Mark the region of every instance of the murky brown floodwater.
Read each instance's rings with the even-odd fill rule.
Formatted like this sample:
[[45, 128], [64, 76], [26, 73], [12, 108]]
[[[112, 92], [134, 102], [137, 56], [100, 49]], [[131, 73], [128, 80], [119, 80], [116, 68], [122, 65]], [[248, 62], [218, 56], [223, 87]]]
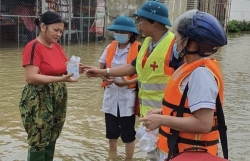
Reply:
[[[67, 119], [62, 133], [57, 143], [54, 161], [101, 161], [108, 160], [108, 142], [105, 136], [104, 114], [100, 111], [101, 107], [103, 90], [100, 87], [101, 80], [98, 78], [89, 79], [82, 75], [78, 83], [68, 84], [69, 100], [68, 104]], [[250, 59], [249, 55], [250, 47], [250, 34], [237, 35], [229, 35], [229, 43], [215, 56], [221, 63], [224, 76], [225, 86], [225, 97], [224, 108], [226, 120], [228, 127], [229, 155], [232, 161], [248, 161], [250, 157], [250, 145], [249, 141], [250, 133], [250, 110], [247, 109], [250, 107], [249, 95], [250, 97]], [[0, 49], [0, 161], [25, 161], [27, 153], [26, 134], [21, 123], [18, 106], [20, 95], [25, 83], [24, 75], [24, 71], [21, 65], [21, 55], [22, 49]], [[86, 64], [99, 66], [98, 60], [107, 43], [94, 43], [89, 45], [64, 47], [68, 56], [77, 55], [81, 57], [82, 63]], [[146, 161], [146, 154], [140, 151], [137, 144], [134, 160]], [[120, 140], [119, 144], [118, 155], [115, 160], [124, 160], [124, 147]]]

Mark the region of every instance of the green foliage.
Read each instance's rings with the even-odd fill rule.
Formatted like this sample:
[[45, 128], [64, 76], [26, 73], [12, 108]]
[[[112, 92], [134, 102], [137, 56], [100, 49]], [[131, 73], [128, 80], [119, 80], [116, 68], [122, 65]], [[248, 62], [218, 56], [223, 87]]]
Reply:
[[235, 32], [246, 31], [250, 31], [250, 21], [244, 21], [246, 20], [242, 21], [233, 20], [229, 22], [228, 27], [228, 31], [231, 32]]
[[239, 32], [240, 31], [238, 27], [239, 25], [238, 26], [238, 21], [237, 20], [233, 20], [229, 22], [228, 27], [228, 31], [231, 32]]

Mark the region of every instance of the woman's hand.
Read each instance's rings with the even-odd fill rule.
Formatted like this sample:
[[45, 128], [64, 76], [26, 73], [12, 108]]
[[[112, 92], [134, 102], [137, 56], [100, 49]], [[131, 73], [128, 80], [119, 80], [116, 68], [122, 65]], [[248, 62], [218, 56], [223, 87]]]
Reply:
[[79, 74], [83, 74], [86, 70], [87, 66], [82, 64], [83, 63], [79, 63]]
[[73, 73], [69, 73], [71, 74], [64, 75], [61, 77], [63, 82], [76, 82], [80, 79], [79, 78], [73, 79], [69, 78], [73, 76]]
[[147, 116], [153, 114], [161, 114], [162, 110], [163, 109], [151, 109], [153, 110], [149, 110], [146, 115]]
[[120, 77], [122, 78], [118, 81], [115, 81], [114, 84], [119, 87], [123, 87], [129, 85], [129, 81], [124, 77]]
[[107, 85], [110, 85], [115, 82], [115, 77], [108, 77], [110, 78], [106, 79], [107, 83]]
[[154, 130], [160, 127], [161, 125], [162, 127], [162, 120], [164, 116], [162, 115], [156, 114], [153, 114], [149, 115], [139, 119], [139, 121], [143, 123], [143, 124], [146, 128], [147, 133], [149, 131], [150, 131]]

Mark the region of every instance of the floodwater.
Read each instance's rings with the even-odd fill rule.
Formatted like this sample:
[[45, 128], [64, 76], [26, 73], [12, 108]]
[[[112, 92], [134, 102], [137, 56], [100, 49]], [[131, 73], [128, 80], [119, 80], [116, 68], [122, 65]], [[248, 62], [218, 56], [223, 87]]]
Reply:
[[[111, 158], [116, 161], [124, 160], [125, 156], [124, 151], [124, 145], [120, 140], [117, 155], [108, 153], [108, 141], [105, 137], [105, 126], [104, 115], [101, 110], [103, 91], [100, 87], [101, 78], [87, 78], [83, 74], [78, 83], [68, 83], [68, 88], [69, 98], [66, 123], [56, 145], [55, 157], [54, 161], [98, 161], [111, 160]], [[250, 107], [249, 95], [250, 97], [250, 59], [249, 55], [250, 47], [250, 34], [229, 35], [228, 41], [228, 45], [220, 50], [214, 57], [221, 63], [225, 84], [225, 94], [224, 109], [226, 121], [228, 128], [229, 156], [231, 161], [247, 161], [250, 157], [250, 143], [248, 143], [250, 136], [250, 110], [247, 109]], [[25, 83], [24, 71], [21, 65], [21, 55], [22, 49], [10, 48], [1, 48], [0, 51], [0, 161], [22, 161], [26, 160], [27, 153], [26, 134], [21, 123], [18, 106], [21, 92]], [[106, 46], [108, 42], [99, 42], [80, 46], [78, 45], [66, 46], [65, 50], [68, 56], [76, 55], [81, 57], [81, 62], [85, 64], [99, 66], [98, 60], [103, 50]], [[147, 161], [147, 155], [139, 150], [137, 141], [134, 157], [135, 161]], [[140, 124], [137, 121], [136, 128]]]

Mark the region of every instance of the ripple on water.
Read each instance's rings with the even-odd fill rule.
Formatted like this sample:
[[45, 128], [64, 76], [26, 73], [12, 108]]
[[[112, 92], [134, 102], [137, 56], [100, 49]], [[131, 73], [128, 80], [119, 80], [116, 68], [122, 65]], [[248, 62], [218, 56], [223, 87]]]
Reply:
[[[105, 160], [108, 158], [117, 158], [113, 160], [124, 160], [124, 144], [119, 140], [118, 154], [112, 154], [108, 152], [108, 142], [105, 136], [105, 125], [104, 116], [101, 110], [103, 91], [100, 87], [101, 80], [99, 78], [89, 79], [82, 75], [78, 83], [68, 83], [68, 92], [69, 96], [68, 105], [67, 116], [64, 128], [60, 137], [57, 142], [55, 156], [55, 161], [69, 161], [73, 160], [80, 161], [94, 161]], [[250, 91], [250, 68], [249, 64], [250, 60], [249, 54], [250, 48], [249, 44], [250, 38], [250, 34], [244, 34], [240, 36], [234, 35], [229, 37], [227, 46], [222, 48], [213, 56], [220, 62], [225, 84], [225, 91], [224, 108], [227, 126], [228, 126], [228, 139], [230, 160], [235, 161], [248, 161], [250, 157], [250, 145], [248, 141], [250, 130], [250, 113], [249, 109], [250, 105], [249, 97]], [[1, 49], [0, 56], [0, 62], [1, 66], [0, 71], [0, 100], [1, 104], [0, 113], [0, 129], [1, 133], [0, 138], [0, 160], [6, 161], [15, 160], [25, 160], [27, 154], [26, 133], [23, 128], [18, 108], [19, 98], [25, 82], [24, 75], [24, 71], [21, 65], [21, 58], [20, 49]], [[99, 66], [98, 60], [107, 43], [94, 43], [89, 45], [77, 46], [70, 46], [65, 49], [68, 56], [75, 55], [80, 56], [83, 64]], [[138, 145], [136, 141], [135, 160], [146, 160], [147, 155], [139, 150]]]

